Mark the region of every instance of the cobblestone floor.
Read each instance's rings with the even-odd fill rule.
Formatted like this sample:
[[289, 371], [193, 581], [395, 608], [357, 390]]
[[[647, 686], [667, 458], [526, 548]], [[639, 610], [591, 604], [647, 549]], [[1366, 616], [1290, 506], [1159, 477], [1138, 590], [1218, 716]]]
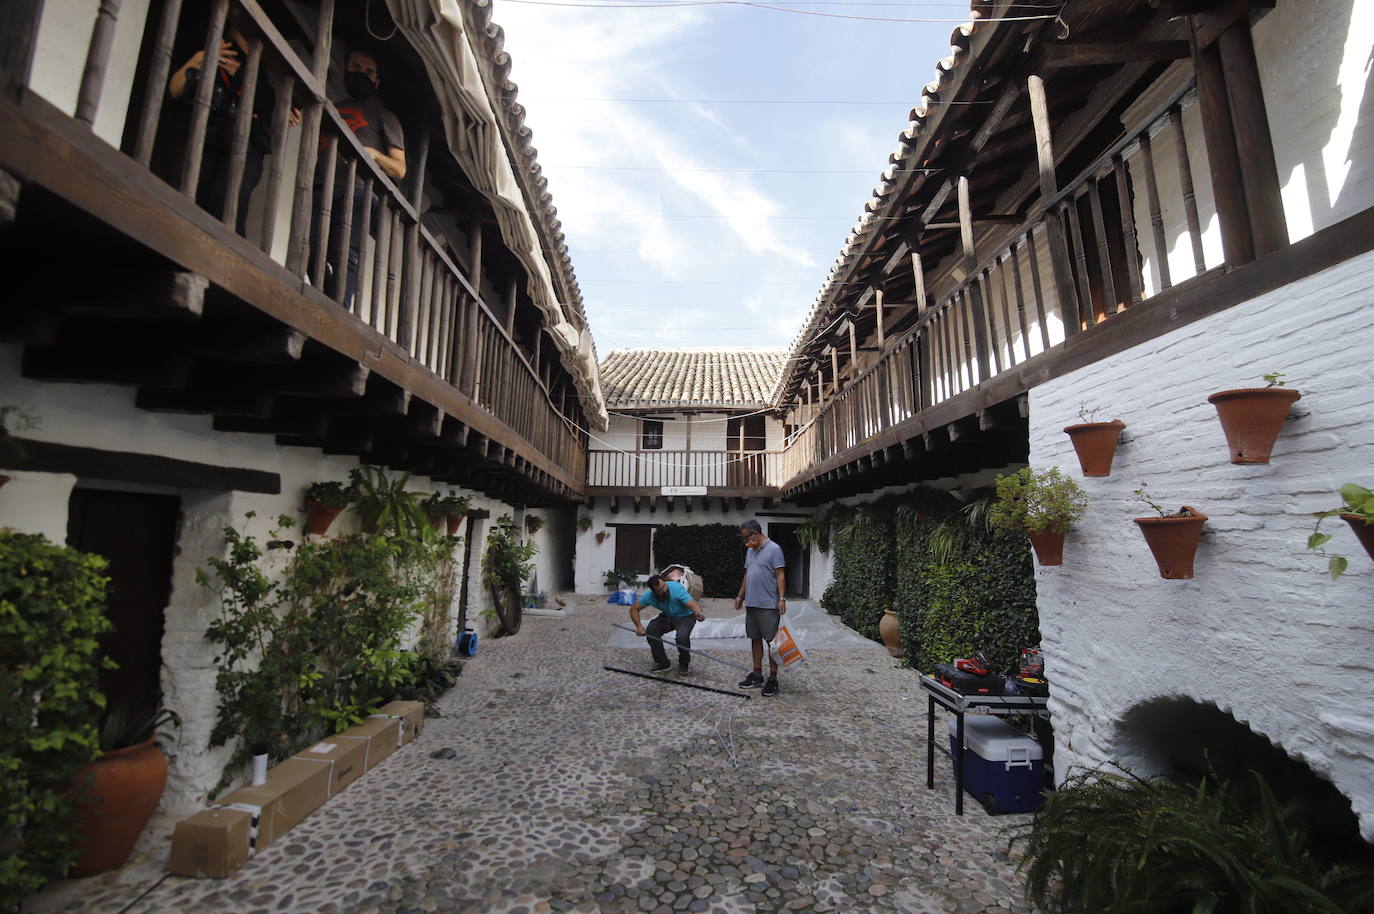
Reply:
[[[783, 679], [779, 697], [741, 699], [604, 672], [603, 664], [647, 671], [649, 653], [606, 647], [611, 621], [623, 621], [624, 610], [596, 597], [567, 597], [569, 618], [527, 618], [518, 637], [485, 641], [422, 735], [225, 880], [162, 877], [170, 822], [150, 828], [133, 863], [116, 873], [54, 886], [27, 906], [30, 912], [137, 912], [484, 912], [730, 912], [775, 911], [1028, 912], [1002, 830], [1024, 816], [989, 817], [973, 802], [956, 818], [947, 759], [937, 755], [937, 788], [924, 787], [925, 704], [912, 671], [898, 668], [882, 648], [812, 652], [806, 665]], [[698, 659], [689, 682], [731, 689], [741, 676], [735, 670]], [[707, 600], [712, 617], [732, 615], [728, 602]], [[457, 752], [449, 761], [429, 757], [445, 746]], [[721, 657], [743, 663], [748, 654], [729, 651]]]

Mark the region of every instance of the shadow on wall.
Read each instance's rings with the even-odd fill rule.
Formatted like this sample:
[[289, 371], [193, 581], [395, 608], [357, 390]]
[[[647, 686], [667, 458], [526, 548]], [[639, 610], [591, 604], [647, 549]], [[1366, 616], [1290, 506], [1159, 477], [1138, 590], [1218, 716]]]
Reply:
[[1174, 697], [1161, 698], [1136, 706], [1123, 717], [1116, 730], [1117, 756], [1139, 774], [1177, 774], [1190, 781], [1214, 772], [1248, 803], [1258, 800], [1249, 771], [1254, 770], [1262, 776], [1280, 805], [1296, 808], [1309, 831], [1313, 850], [1333, 861], [1374, 863], [1374, 848], [1361, 839], [1359, 823], [1348, 798], [1309, 767], [1212, 704]]

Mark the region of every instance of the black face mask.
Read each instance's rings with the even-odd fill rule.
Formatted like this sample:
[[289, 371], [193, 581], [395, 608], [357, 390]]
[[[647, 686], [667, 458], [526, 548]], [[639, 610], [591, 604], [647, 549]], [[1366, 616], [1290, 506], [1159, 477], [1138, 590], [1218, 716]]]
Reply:
[[349, 71], [344, 73], [344, 84], [350, 98], [360, 101], [365, 101], [372, 96], [376, 88], [367, 75], [359, 71]]

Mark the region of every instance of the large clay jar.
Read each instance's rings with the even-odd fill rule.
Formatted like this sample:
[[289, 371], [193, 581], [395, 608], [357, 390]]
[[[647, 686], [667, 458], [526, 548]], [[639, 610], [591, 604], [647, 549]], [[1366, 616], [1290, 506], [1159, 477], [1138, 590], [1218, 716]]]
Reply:
[[1340, 514], [1341, 518], [1348, 523], [1370, 557], [1374, 560], [1374, 524], [1366, 524], [1362, 516], [1357, 514]]
[[1055, 566], [1062, 565], [1063, 549], [1065, 533], [1048, 530], [1035, 532], [1027, 530], [1027, 535], [1034, 549], [1038, 563], [1042, 566]]
[[1077, 454], [1084, 477], [1104, 477], [1110, 475], [1113, 459], [1121, 432], [1126, 426], [1120, 419], [1105, 423], [1085, 423], [1068, 426], [1062, 430], [1069, 435]]
[[1156, 560], [1161, 577], [1167, 579], [1191, 579], [1194, 575], [1194, 557], [1207, 516], [1192, 506], [1183, 506], [1189, 515], [1178, 517], [1157, 517], [1135, 518]]
[[879, 625], [879, 633], [890, 655], [897, 658], [904, 657], [904, 648], [901, 637], [899, 617], [895, 611], [888, 609], [884, 613]]
[[313, 500], [307, 500], [307, 508], [306, 533], [319, 536], [325, 535], [335, 519], [342, 509], [329, 507]]
[[1207, 399], [1216, 407], [1230, 451], [1230, 461], [1235, 464], [1267, 464], [1274, 444], [1291, 405], [1302, 396], [1297, 390], [1279, 387], [1225, 390], [1211, 395]]
[[[167, 781], [167, 760], [151, 738], [139, 745], [108, 752], [79, 772], [74, 785], [76, 834], [80, 842], [81, 856], [69, 875], [75, 877], [90, 876], [119, 867], [127, 860], [144, 828], [160, 802]], [[89, 795], [84, 791], [89, 783]]]

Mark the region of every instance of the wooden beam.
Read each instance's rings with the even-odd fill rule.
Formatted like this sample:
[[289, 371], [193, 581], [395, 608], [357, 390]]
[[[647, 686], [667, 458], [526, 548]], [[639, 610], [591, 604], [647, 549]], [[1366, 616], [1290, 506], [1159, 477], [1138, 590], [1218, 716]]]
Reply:
[[1207, 151], [1207, 158], [1213, 186], [1213, 194], [1221, 230], [1223, 251], [1227, 265], [1234, 266], [1251, 262], [1255, 257], [1255, 246], [1234, 126], [1235, 122], [1232, 110], [1220, 51], [1215, 45], [1205, 46], [1198, 40], [1194, 29], [1193, 60], [1202, 115], [1201, 120]]
[[1248, 212], [1255, 256], [1261, 257], [1287, 245], [1289, 240], [1275, 155], [1250, 27], [1243, 21], [1222, 32], [1218, 44], [1232, 118], [1241, 176]]
[[6, 469], [69, 474], [80, 477], [181, 488], [221, 491], [240, 491], [270, 494], [281, 494], [281, 476], [276, 473], [252, 469], [218, 466], [141, 453], [121, 452], [16, 437], [12, 442], [22, 448], [22, 456], [8, 458]]
[[972, 226], [969, 182], [966, 174], [958, 177], [958, 198], [964, 270], [971, 280], [967, 285], [972, 319], [975, 351], [979, 369], [979, 383], [988, 380], [992, 375], [989, 354], [986, 314], [980, 284], [976, 281], [977, 267], [976, 249]]
[[1108, 65], [1136, 61], [1178, 60], [1187, 58], [1190, 52], [1187, 41], [1167, 40], [1108, 44], [1104, 43], [1050, 44], [1044, 47], [1044, 66], [1049, 68]]
[[877, 345], [880, 350], [884, 349], [886, 344], [885, 335], [885, 318], [883, 298], [883, 290], [877, 289], [874, 297], [876, 313], [876, 320], [875, 325], [877, 336]]
[[[1044, 218], [1055, 286], [1066, 337], [1076, 333], [1081, 326], [1076, 292], [1074, 288], [1064, 227], [1057, 210], [1051, 209], [1044, 214]], [[1040, 76], [1033, 75], [1028, 78], [1028, 88], [1035, 138], [1041, 199], [1048, 202], [1058, 191], [1055, 171], [1055, 157], [1044, 84]]]

